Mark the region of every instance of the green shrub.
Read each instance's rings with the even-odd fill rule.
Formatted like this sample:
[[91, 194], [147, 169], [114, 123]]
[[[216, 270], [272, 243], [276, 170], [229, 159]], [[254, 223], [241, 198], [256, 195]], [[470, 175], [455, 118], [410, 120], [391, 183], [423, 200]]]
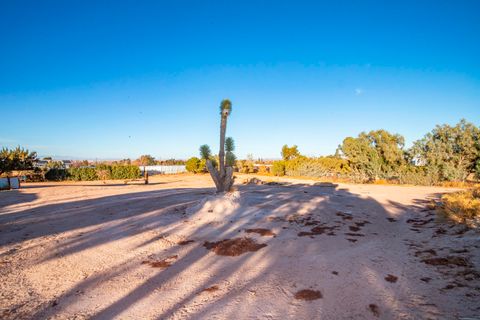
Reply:
[[254, 164], [252, 160], [238, 160], [240, 161], [236, 161], [236, 165], [238, 172], [243, 173], [255, 173], [255, 171]]
[[285, 174], [285, 162], [287, 161], [281, 160], [279, 161], [274, 161], [272, 167], [272, 174], [276, 176], [284, 176]]
[[62, 181], [67, 179], [69, 174], [67, 170], [66, 169], [58, 168], [50, 168], [45, 174], [45, 179], [49, 181]]
[[74, 181], [93, 181], [98, 180], [98, 176], [95, 168], [86, 167], [83, 167], [79, 168], [72, 168], [68, 169], [69, 178]]
[[[336, 157], [329, 157], [309, 158], [302, 156], [300, 156], [291, 160], [284, 161], [284, 169], [285, 175], [294, 176], [299, 176], [319, 178], [326, 177], [345, 177], [351, 174], [352, 171], [347, 160]], [[281, 171], [281, 167], [279, 167], [280, 173]], [[281, 166], [278, 163], [277, 166]]]
[[198, 164], [197, 171], [196, 169], [195, 173], [204, 173], [208, 172], [206, 165], [207, 160], [205, 159], [201, 159]]
[[138, 179], [141, 175], [141, 171], [139, 167], [134, 165], [111, 165], [101, 164], [93, 168], [88, 167], [68, 168], [70, 169], [52, 168], [45, 174], [45, 179], [52, 181], [60, 181], [69, 179], [75, 181], [89, 181], [113, 179], [111, 180]]
[[196, 173], [200, 164], [200, 159], [196, 157], [192, 157], [188, 159], [185, 164], [187, 172]]
[[430, 170], [428, 170], [424, 167], [417, 166], [411, 165], [407, 165], [409, 166], [402, 167], [399, 173], [399, 181], [401, 184], [424, 185], [433, 185], [438, 184], [440, 179], [438, 173], [439, 172], [433, 172]]
[[115, 166], [110, 166], [110, 179], [135, 179], [140, 177], [141, 175], [141, 171], [139, 167], [134, 165], [113, 165]]

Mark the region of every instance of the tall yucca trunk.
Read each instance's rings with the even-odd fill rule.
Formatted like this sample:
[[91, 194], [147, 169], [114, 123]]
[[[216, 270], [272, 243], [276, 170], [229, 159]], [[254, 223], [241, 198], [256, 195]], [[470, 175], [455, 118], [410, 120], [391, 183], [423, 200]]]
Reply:
[[218, 170], [214, 167], [211, 160], [206, 161], [207, 170], [208, 170], [216, 186], [217, 192], [230, 191], [232, 187], [234, 179], [233, 174], [233, 167], [226, 167], [225, 150], [225, 140], [227, 123], [227, 119], [231, 111], [231, 102], [228, 100], [223, 100], [220, 107], [221, 111], [220, 137], [219, 156], [219, 166]]
[[225, 177], [225, 150], [224, 152], [225, 146], [225, 140], [227, 121], [227, 115], [223, 111], [221, 116], [220, 133], [220, 138], [219, 159], [219, 173], [221, 178]]

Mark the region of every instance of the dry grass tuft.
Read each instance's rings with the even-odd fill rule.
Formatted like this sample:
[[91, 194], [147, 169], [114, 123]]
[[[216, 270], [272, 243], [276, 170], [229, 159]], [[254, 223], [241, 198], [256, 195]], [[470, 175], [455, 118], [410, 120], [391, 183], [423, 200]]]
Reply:
[[476, 187], [469, 190], [451, 193], [446, 194], [442, 196], [442, 209], [445, 214], [451, 219], [458, 222], [463, 223], [469, 224], [476, 220], [480, 219], [480, 187]]

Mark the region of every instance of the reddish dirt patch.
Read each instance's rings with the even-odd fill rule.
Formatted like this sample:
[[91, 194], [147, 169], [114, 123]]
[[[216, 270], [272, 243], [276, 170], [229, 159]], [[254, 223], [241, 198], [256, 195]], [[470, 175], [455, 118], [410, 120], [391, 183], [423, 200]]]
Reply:
[[432, 218], [430, 219], [425, 220], [417, 219], [408, 219], [406, 222], [410, 224], [410, 223], [415, 227], [419, 227], [424, 226], [424, 225], [434, 221], [434, 219]]
[[304, 300], [308, 301], [315, 300], [322, 298], [322, 295], [320, 291], [312, 290], [308, 289], [304, 289], [297, 292], [294, 297], [299, 300]]
[[262, 236], [276, 236], [276, 234], [270, 230], [269, 229], [261, 228], [255, 228], [253, 229], [245, 229], [245, 232], [248, 233], [256, 233]]
[[364, 224], [370, 224], [370, 222], [365, 220], [364, 221], [356, 222], [355, 221], [355, 225], [358, 227], [362, 227], [366, 225]]
[[172, 255], [174, 256], [170, 256], [162, 260], [153, 261], [149, 261], [147, 260], [142, 262], [141, 264], [147, 264], [154, 268], [166, 268], [172, 265], [172, 264], [178, 257], [178, 255]]
[[227, 256], [237, 256], [247, 252], [253, 252], [258, 250], [268, 245], [262, 244], [256, 243], [253, 239], [244, 237], [246, 238], [227, 239], [216, 242], [205, 242], [204, 247], [212, 251], [218, 255]]
[[385, 280], [392, 283], [396, 283], [398, 279], [399, 278], [393, 275], [389, 274], [385, 277]]
[[374, 304], [370, 304], [369, 307], [369, 309], [375, 317], [379, 317], [380, 313], [379, 311], [379, 307], [378, 306]]
[[336, 214], [337, 216], [342, 217], [343, 220], [351, 220], [354, 218], [351, 215], [340, 211], [339, 210]]
[[194, 240], [185, 240], [178, 242], [178, 244], [184, 246], [182, 245], [187, 245], [194, 242]]
[[338, 228], [339, 227], [333, 226], [316, 226], [309, 231], [311, 232], [302, 232], [298, 233], [298, 236], [311, 236], [323, 234], [323, 233], [327, 232], [331, 233], [328, 235], [336, 235], [332, 232]]
[[344, 234], [349, 236], [356, 237], [361, 237], [365, 236], [364, 234], [356, 233], [346, 233]]
[[201, 292], [214, 292], [219, 290], [219, 287], [216, 285], [209, 287], [202, 290]]
[[435, 230], [435, 236], [446, 234], [448, 232], [443, 228], [441, 227]]
[[437, 254], [437, 252], [433, 249], [429, 249], [425, 250], [422, 250], [416, 251], [414, 255], [417, 257], [421, 255], [426, 253], [427, 254], [431, 254], [429, 255], [436, 256]]
[[436, 258], [424, 259], [421, 261], [423, 262], [430, 265], [441, 266], [439, 265], [453, 266], [466, 267], [470, 267], [471, 263], [467, 259], [463, 257], [452, 256], [449, 256], [445, 257], [440, 257]]

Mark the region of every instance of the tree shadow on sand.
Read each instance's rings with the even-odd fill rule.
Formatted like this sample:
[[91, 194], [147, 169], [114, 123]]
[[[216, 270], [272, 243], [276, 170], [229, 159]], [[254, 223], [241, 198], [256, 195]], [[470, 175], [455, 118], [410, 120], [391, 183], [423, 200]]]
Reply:
[[[418, 268], [425, 268], [424, 264], [412, 254], [408, 241], [420, 237], [405, 220], [426, 216], [422, 205], [397, 203], [383, 205], [373, 198], [331, 185], [247, 185], [238, 187], [238, 192], [223, 197], [207, 197], [213, 189], [172, 189], [126, 194], [45, 206], [10, 214], [0, 222], [22, 230], [36, 223], [26, 240], [39, 239], [72, 231], [80, 233], [61, 240], [37, 263], [47, 265], [57, 260], [100, 250], [105, 254], [117, 248], [111, 255], [125, 254], [128, 258], [107, 261], [108, 266], [77, 282], [60, 295], [40, 306], [31, 318], [46, 318], [56, 315], [83, 314], [94, 319], [127, 318], [250, 318], [254, 317], [287, 318], [357, 318], [436, 317], [449, 310], [449, 306], [432, 304], [431, 299], [439, 301], [442, 292], [432, 292], [431, 286], [418, 278]], [[235, 256], [219, 255], [212, 245], [228, 239], [250, 239], [261, 246], [256, 250]], [[1, 244], [24, 241], [14, 237], [2, 235]], [[305, 292], [315, 292], [314, 299], [303, 299]], [[122, 240], [133, 239], [130, 245], [122, 247]], [[103, 248], [109, 244], [118, 246]]]

